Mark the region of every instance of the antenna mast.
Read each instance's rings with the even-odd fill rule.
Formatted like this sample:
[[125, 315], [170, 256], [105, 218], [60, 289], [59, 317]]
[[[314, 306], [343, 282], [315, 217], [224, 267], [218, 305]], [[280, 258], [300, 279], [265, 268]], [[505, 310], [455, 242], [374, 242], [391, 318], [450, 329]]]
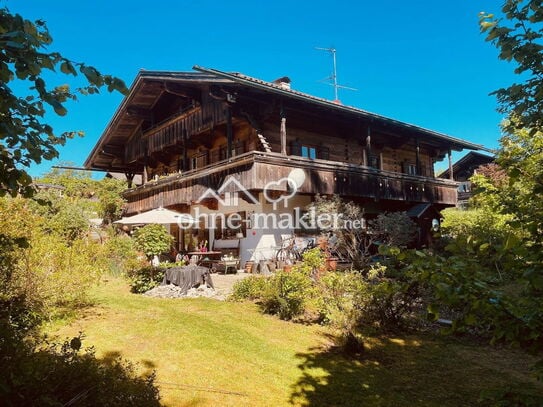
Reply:
[[334, 95], [335, 99], [333, 100], [337, 103], [340, 103], [338, 93], [339, 88], [342, 88], [350, 90], [357, 90], [357, 89], [344, 86], [338, 84], [337, 77], [337, 71], [336, 52], [336, 48], [328, 48], [316, 47], [314, 49], [328, 52], [332, 55], [333, 63], [333, 72], [331, 76], [325, 79], [331, 80], [333, 82], [329, 84], [334, 87]]

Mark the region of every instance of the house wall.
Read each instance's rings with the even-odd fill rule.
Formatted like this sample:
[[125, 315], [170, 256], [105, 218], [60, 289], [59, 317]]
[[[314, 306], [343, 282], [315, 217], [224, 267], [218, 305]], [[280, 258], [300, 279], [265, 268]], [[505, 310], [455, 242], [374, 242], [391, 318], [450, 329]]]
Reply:
[[[368, 165], [367, 151], [365, 145], [365, 136], [358, 136], [354, 133], [344, 132], [348, 136], [332, 135], [308, 131], [301, 128], [289, 127], [288, 119], [286, 128], [287, 136], [287, 153], [292, 153], [292, 142], [308, 146], [327, 150], [328, 160], [359, 165]], [[380, 158], [380, 169], [400, 173], [405, 172], [403, 163], [416, 165], [416, 147], [414, 143], [407, 143], [399, 148], [393, 148], [377, 144], [371, 147], [371, 154]], [[281, 152], [280, 135], [280, 123], [271, 123], [267, 122], [262, 130], [264, 136], [270, 144], [272, 151]], [[430, 149], [420, 146], [419, 151], [419, 163], [422, 176], [434, 177], [433, 163]]]
[[215, 233], [213, 229], [209, 230], [209, 248], [217, 250], [232, 248], [236, 250], [239, 246], [240, 265], [243, 269], [247, 261], [256, 261], [273, 258], [278, 248], [284, 239], [293, 235], [294, 231], [293, 227], [280, 228], [275, 226], [272, 219], [280, 220], [280, 214], [286, 214], [293, 215], [296, 207], [302, 209], [311, 203], [311, 197], [304, 195], [296, 195], [286, 201], [286, 207], [283, 201], [274, 208], [273, 204], [268, 202], [263, 193], [258, 193], [257, 199], [258, 203], [251, 203], [239, 198], [237, 205], [226, 205], [220, 202], [216, 211], [203, 205], [195, 204], [190, 207], [191, 216], [203, 216], [223, 213], [226, 214], [245, 211], [249, 219], [254, 219], [254, 214], [272, 214], [268, 221], [257, 215], [260, 221], [257, 226], [255, 223], [248, 224], [244, 238], [240, 239], [215, 239]]
[[[371, 133], [371, 149], [366, 149], [366, 140], [367, 128], [354, 121], [350, 126], [345, 121], [334, 122], [300, 114], [286, 120], [287, 144], [287, 153], [291, 155], [300, 155], [299, 146], [315, 147], [319, 159], [359, 165], [373, 166], [369, 154], [375, 157], [377, 168], [398, 173], [407, 173], [407, 164], [416, 165], [416, 146], [414, 140], [405, 137], [380, 134], [378, 130]], [[153, 145], [148, 148], [147, 169], [148, 179], [198, 168], [226, 159], [227, 125], [223, 116], [208, 113], [220, 110], [215, 100], [189, 112], [177, 120], [173, 119], [155, 129], [138, 136]], [[234, 155], [249, 151], [263, 150], [255, 130], [242, 113], [238, 112], [232, 119], [232, 128]], [[259, 124], [259, 130], [269, 144], [273, 152], [281, 152], [280, 128], [281, 124], [279, 112], [275, 111]], [[434, 150], [426, 147], [421, 143], [419, 150], [419, 175], [434, 177], [433, 161]], [[180, 133], [189, 128], [186, 156], [188, 163], [183, 163], [183, 138]], [[394, 140], [395, 146], [391, 146], [388, 140]], [[215, 122], [212, 118], [220, 121]]]

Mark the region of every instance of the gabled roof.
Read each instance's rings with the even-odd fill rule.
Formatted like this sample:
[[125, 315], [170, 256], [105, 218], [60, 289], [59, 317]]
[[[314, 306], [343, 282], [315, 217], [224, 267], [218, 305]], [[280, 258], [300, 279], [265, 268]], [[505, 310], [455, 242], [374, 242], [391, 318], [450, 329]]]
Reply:
[[[472, 175], [474, 170], [481, 165], [488, 164], [494, 161], [495, 157], [473, 151], [470, 152], [453, 164], [453, 175], [456, 180], [460, 176], [468, 178]], [[441, 178], [450, 178], [449, 168], [441, 173], [438, 177]]]
[[[99, 167], [103, 169], [108, 155], [115, 153], [115, 149], [122, 148], [126, 142], [141, 124], [142, 119], [131, 113], [131, 109], [152, 109], [162, 94], [167, 93], [176, 94], [175, 85], [199, 88], [209, 85], [227, 85], [254, 90], [267, 94], [275, 94], [286, 100], [302, 102], [309, 108], [313, 106], [359, 118], [376, 123], [380, 123], [420, 134], [427, 142], [447, 143], [451, 149], [458, 150], [466, 149], [490, 151], [483, 146], [440, 133], [353, 107], [339, 104], [335, 102], [283, 87], [277, 83], [265, 81], [239, 73], [230, 73], [198, 66], [193, 66], [194, 72], [156, 71], [140, 71], [131, 86], [129, 93], [121, 103], [107, 127], [91, 152], [84, 165], [88, 168]], [[107, 168], [112, 171], [122, 171], [123, 168], [113, 168]]]
[[291, 98], [297, 99], [326, 107], [330, 109], [358, 115], [368, 119], [383, 121], [422, 133], [427, 136], [433, 136], [447, 141], [459, 150], [466, 148], [471, 149], [489, 151], [486, 147], [437, 132], [418, 126], [396, 120], [358, 108], [339, 104], [333, 101], [321, 98], [305, 93], [290, 89], [286, 89], [278, 84], [272, 82], [268, 82], [239, 73], [228, 73], [213, 69], [206, 68], [196, 65], [192, 68], [203, 73], [213, 74], [221, 78], [228, 79], [241, 84], [271, 92]]

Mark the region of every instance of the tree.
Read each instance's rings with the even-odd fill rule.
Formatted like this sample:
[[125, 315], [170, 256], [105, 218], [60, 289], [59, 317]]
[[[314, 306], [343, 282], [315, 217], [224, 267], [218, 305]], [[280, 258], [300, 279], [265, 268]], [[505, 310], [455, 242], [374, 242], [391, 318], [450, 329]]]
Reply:
[[39, 183], [50, 184], [63, 187], [62, 199], [57, 194], [53, 194], [48, 191], [40, 191], [33, 197], [41, 203], [46, 202], [50, 212], [56, 213], [55, 209], [70, 202], [80, 207], [87, 216], [89, 218], [98, 216], [103, 219], [103, 224], [109, 224], [120, 218], [125, 201], [121, 193], [126, 189], [126, 185], [124, 181], [111, 178], [104, 178], [100, 180], [93, 179], [88, 172], [69, 169], [63, 169], [55, 168], [37, 180]]
[[[110, 75], [103, 75], [94, 67], [68, 59], [57, 52], [48, 52], [47, 47], [53, 42], [44, 20], [30, 21], [17, 14], [12, 14], [6, 7], [0, 11], [0, 196], [7, 194], [28, 196], [33, 195], [32, 180], [27, 171], [31, 164], [58, 157], [57, 147], [77, 135], [83, 135], [82, 131], [71, 131], [58, 135], [45, 119], [46, 115], [51, 109], [58, 115], [63, 116], [67, 113], [66, 102], [77, 99], [78, 94], [85, 95], [98, 93], [100, 88], [106, 86], [108, 91], [118, 91], [126, 95], [128, 91], [123, 81]], [[85, 77], [86, 85], [72, 91], [67, 84], [49, 88], [44, 78], [46, 70], [56, 72], [58, 69], [65, 77], [81, 75]], [[14, 83], [28, 85], [28, 94], [23, 95], [17, 94], [14, 90]]]
[[[519, 346], [540, 354], [543, 350], [543, 232], [543, 48], [542, 39], [543, 8], [540, 0], [506, 0], [502, 8], [503, 16], [497, 19], [493, 14], [480, 13], [480, 30], [487, 35], [486, 40], [495, 44], [500, 51], [499, 58], [516, 64], [515, 73], [521, 75], [523, 81], [493, 92], [499, 103], [498, 111], [509, 115], [502, 125], [503, 132], [497, 157], [499, 167], [487, 168], [472, 179], [478, 193], [473, 201], [486, 218], [476, 220], [486, 228], [493, 222], [492, 217], [499, 221], [505, 220], [510, 233], [504, 232], [500, 238], [480, 244], [481, 237], [488, 238], [488, 232], [470, 226], [464, 239], [456, 239], [444, 248], [445, 254], [430, 256], [426, 253], [415, 253], [408, 266], [413, 275], [431, 286], [434, 298], [440, 303], [460, 311], [452, 328], [475, 327], [490, 333], [492, 340]], [[501, 266], [514, 280], [506, 286], [486, 270], [480, 256], [488, 256], [490, 250], [500, 262]], [[538, 377], [543, 380], [543, 360], [534, 366]]]
[[517, 119], [507, 124], [506, 130], [510, 131], [514, 128], [522, 128], [529, 129], [533, 133], [539, 130], [543, 130], [543, 43], [541, 45], [543, 16], [543, 8], [540, 0], [506, 0], [502, 7], [503, 17], [497, 18], [494, 14], [480, 13], [480, 30], [487, 35], [486, 40], [492, 42], [500, 51], [499, 58], [516, 64], [514, 72], [522, 76], [523, 83], [515, 83], [508, 87], [500, 89], [492, 93], [497, 97], [499, 104], [499, 111]]
[[374, 219], [366, 223], [364, 217], [364, 210], [356, 203], [344, 200], [335, 195], [329, 198], [318, 195], [315, 202], [308, 206], [309, 211], [314, 211], [316, 218], [321, 220], [330, 219], [330, 222], [319, 222], [323, 232], [329, 232], [333, 234], [333, 238], [329, 238], [328, 243], [333, 255], [337, 254], [348, 259], [355, 270], [367, 271], [372, 259], [376, 252], [379, 245], [404, 247], [413, 242], [416, 234], [416, 224], [403, 212], [396, 212], [380, 214]]
[[126, 200], [122, 197], [122, 193], [126, 188], [126, 182], [112, 178], [106, 178], [96, 182], [98, 198], [99, 198], [99, 215], [103, 220], [105, 224], [109, 224], [116, 220], [120, 219], [125, 201]]
[[145, 253], [149, 258], [169, 251], [170, 247], [174, 240], [173, 236], [169, 234], [165, 227], [159, 224], [149, 224], [140, 228], [134, 232], [134, 237], [137, 247]]

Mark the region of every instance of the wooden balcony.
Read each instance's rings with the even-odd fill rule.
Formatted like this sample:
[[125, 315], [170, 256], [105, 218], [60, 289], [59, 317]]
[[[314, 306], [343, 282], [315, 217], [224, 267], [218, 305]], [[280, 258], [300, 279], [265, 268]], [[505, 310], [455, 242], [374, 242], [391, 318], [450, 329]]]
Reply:
[[[306, 175], [305, 183], [298, 189], [297, 193], [306, 194], [335, 194], [351, 198], [364, 198], [380, 201], [404, 201], [412, 203], [431, 203], [447, 206], [454, 206], [457, 201], [457, 182], [447, 180], [389, 172], [363, 166], [320, 159], [312, 159], [295, 156], [285, 156], [278, 153], [251, 151], [229, 159], [213, 163], [204, 167], [164, 177], [147, 183], [137, 188], [126, 191], [124, 195], [127, 200], [127, 214], [153, 209], [159, 206], [186, 205], [196, 202], [207, 189], [218, 190], [229, 176], [234, 176], [248, 191], [262, 191], [267, 184], [288, 176], [291, 171], [296, 168], [303, 169]], [[279, 193], [286, 191], [286, 181], [271, 187]]]

